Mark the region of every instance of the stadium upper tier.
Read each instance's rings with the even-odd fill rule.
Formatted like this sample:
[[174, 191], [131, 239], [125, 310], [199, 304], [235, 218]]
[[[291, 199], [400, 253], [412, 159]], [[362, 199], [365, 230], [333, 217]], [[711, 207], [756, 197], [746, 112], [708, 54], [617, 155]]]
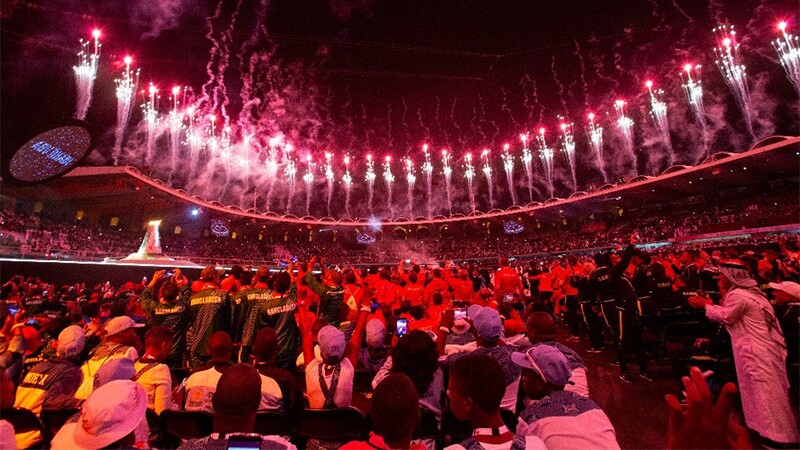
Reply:
[[760, 141], [753, 149], [740, 153], [717, 153], [695, 166], [674, 166], [658, 176], [639, 176], [614, 184], [607, 184], [587, 192], [578, 192], [567, 198], [553, 198], [542, 203], [537, 202], [467, 215], [455, 214], [451, 216], [335, 219], [328, 217], [302, 217], [227, 205], [171, 187], [168, 183], [151, 177], [132, 167], [80, 167], [63, 177], [41, 186], [5, 186], [5, 195], [19, 198], [86, 204], [87, 208], [114, 210], [134, 208], [157, 216], [160, 212], [167, 213], [177, 207], [194, 205], [216, 213], [269, 222], [347, 227], [386, 226], [405, 226], [423, 224], [440, 224], [487, 219], [503, 220], [518, 215], [529, 215], [554, 211], [567, 217], [586, 214], [593, 211], [607, 211], [611, 204], [629, 208], [732, 189], [797, 176], [800, 171], [800, 137], [783, 137], [777, 136]]

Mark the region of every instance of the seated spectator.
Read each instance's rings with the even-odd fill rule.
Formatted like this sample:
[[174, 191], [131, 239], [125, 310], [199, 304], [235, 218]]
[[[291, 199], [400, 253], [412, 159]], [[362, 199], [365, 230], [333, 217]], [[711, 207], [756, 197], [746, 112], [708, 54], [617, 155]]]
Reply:
[[109, 320], [104, 326], [105, 336], [102, 341], [89, 355], [89, 360], [84, 363], [81, 368], [83, 379], [82, 383], [75, 396], [78, 400], [84, 400], [88, 398], [92, 391], [94, 383], [94, 376], [103, 365], [114, 359], [125, 358], [135, 362], [138, 358], [137, 349], [141, 343], [134, 329], [139, 327], [130, 317], [120, 316]]
[[277, 366], [275, 360], [278, 344], [278, 337], [276, 331], [271, 328], [263, 328], [256, 334], [253, 345], [253, 357], [255, 366], [261, 378], [261, 402], [259, 406], [259, 411], [278, 411], [295, 417], [303, 408], [303, 399], [293, 374], [286, 370]]
[[[4, 410], [13, 407], [14, 401], [14, 392], [15, 386], [4, 370], [0, 370], [0, 410]], [[18, 449], [16, 442], [15, 435], [15, 431], [11, 423], [4, 419], [0, 418], [0, 441], [7, 445], [9, 449], [14, 450]]]
[[213, 432], [209, 437], [189, 440], [178, 448], [181, 450], [239, 448], [253, 448], [281, 450], [296, 449], [294, 445], [279, 436], [269, 436], [253, 435], [256, 417], [260, 402], [260, 384], [261, 380], [257, 371], [253, 366], [242, 364], [237, 364], [232, 366], [221, 375], [216, 391], [212, 395], [213, 411], [214, 409]]
[[[455, 353], [442, 359], [445, 366], [451, 366], [458, 358], [471, 354], [482, 354], [492, 356], [503, 368], [504, 378], [506, 385], [506, 392], [500, 407], [510, 411], [516, 411], [517, 396], [520, 381], [521, 371], [511, 360], [511, 355], [514, 351], [514, 346], [500, 345], [503, 326], [501, 317], [495, 309], [474, 305], [469, 308], [468, 316], [472, 321], [472, 327], [476, 338], [477, 348], [470, 352]], [[454, 325], [454, 316], [452, 311], [447, 311], [442, 317], [442, 322], [437, 334], [437, 349], [440, 355], [444, 355], [444, 343], [448, 329]]]
[[[27, 409], [38, 415], [45, 409], [58, 409], [74, 407], [77, 403], [74, 397], [76, 391], [81, 384], [82, 376], [80, 368], [76, 363], [85, 343], [85, 337], [82, 329], [77, 326], [69, 326], [59, 334], [58, 339], [56, 357], [37, 364], [28, 373], [18, 388], [16, 394], [15, 407]], [[21, 448], [28, 448], [41, 441], [41, 434], [36, 431], [26, 433], [21, 433], [16, 436], [17, 446]]]
[[536, 449], [546, 450], [546, 446], [538, 437], [521, 435], [515, 436], [504, 423], [501, 414], [501, 402], [505, 394], [506, 387], [502, 368], [491, 356], [475, 354], [462, 357], [455, 361], [450, 369], [447, 394], [452, 411], [457, 419], [469, 421], [473, 428], [473, 436], [460, 444], [451, 445], [447, 450], [482, 449], [502, 450], [515, 449]]
[[526, 325], [528, 338], [533, 346], [540, 345], [548, 345], [553, 347], [560, 351], [568, 361], [571, 372], [568, 384], [565, 386], [565, 390], [574, 392], [582, 396], [589, 397], [589, 391], [586, 368], [580, 356], [574, 351], [565, 345], [555, 340], [557, 329], [556, 323], [554, 318], [551, 314], [542, 312], [533, 312], [528, 318]]
[[383, 322], [379, 319], [375, 318], [368, 321], [366, 327], [366, 348], [362, 348], [359, 358], [359, 367], [364, 368], [374, 377], [387, 360], [388, 354], [388, 349], [385, 344], [386, 336], [386, 328]]
[[170, 354], [172, 349], [174, 331], [169, 328], [159, 325], [151, 328], [145, 334], [145, 354], [135, 363], [134, 367], [136, 372], [133, 379], [143, 386], [148, 397], [148, 408], [159, 414], [166, 409], [175, 409], [172, 398], [172, 379], [169, 367], [164, 363]]
[[11, 329], [12, 336], [9, 342], [7, 349], [0, 358], [0, 368], [5, 370], [15, 384], [19, 384], [27, 373], [31, 368], [44, 360], [44, 344], [39, 331], [36, 327], [17, 322]]
[[361, 307], [348, 349], [344, 333], [329, 324], [319, 330], [318, 337], [321, 361], [314, 358], [310, 322], [307, 309], [301, 312], [301, 327], [303, 352], [306, 363], [305, 371], [306, 385], [310, 408], [315, 409], [343, 408], [351, 405], [354, 375], [354, 368], [360, 352], [367, 315], [371, 310], [371, 303], [374, 292], [363, 289], [357, 295]]
[[513, 362], [523, 370], [523, 389], [527, 398], [535, 401], [520, 414], [517, 429], [517, 435], [530, 435], [538, 437], [550, 448], [591, 448], [614, 449], [619, 448], [614, 429], [605, 413], [591, 399], [563, 389], [569, 380], [570, 370], [566, 357], [556, 348], [546, 345], [538, 345], [523, 353], [516, 352], [512, 356]]
[[340, 450], [393, 449], [409, 449], [420, 450], [424, 448], [421, 444], [411, 444], [413, 433], [420, 419], [415, 387], [410, 378], [403, 374], [397, 373], [386, 376], [373, 391], [371, 406], [371, 415], [373, 428], [367, 441], [354, 441], [342, 446]]
[[71, 449], [134, 448], [137, 442], [136, 431], [142, 422], [146, 423], [145, 414], [147, 407], [147, 397], [143, 389], [138, 383], [128, 380], [115, 380], [97, 388], [89, 397], [83, 405], [78, 420], [65, 424], [52, 440], [52, 449]]
[[410, 377], [417, 391], [420, 406], [432, 411], [439, 420], [442, 414], [441, 400], [444, 387], [444, 378], [442, 370], [438, 366], [438, 354], [436, 350], [436, 345], [428, 334], [419, 330], [414, 330], [398, 340], [391, 355], [372, 381], [373, 388], [377, 387], [390, 373], [402, 373]]
[[212, 396], [216, 390], [218, 381], [224, 372], [232, 366], [232, 350], [233, 344], [229, 335], [223, 331], [218, 331], [211, 336], [208, 342], [208, 352], [210, 356], [210, 360], [206, 365], [201, 367], [187, 378], [185, 385], [185, 403], [184, 407], [186, 411], [201, 411], [213, 413]]

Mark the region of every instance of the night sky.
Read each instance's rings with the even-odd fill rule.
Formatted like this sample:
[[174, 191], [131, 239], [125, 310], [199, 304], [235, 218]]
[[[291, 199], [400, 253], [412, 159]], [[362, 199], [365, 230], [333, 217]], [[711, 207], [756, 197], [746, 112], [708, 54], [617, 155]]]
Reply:
[[[798, 97], [782, 70], [770, 41], [779, 36], [774, 24], [788, 19], [791, 33], [800, 33], [797, 1], [724, 1], [664, 0], [638, 1], [273, 1], [269, 2], [168, 0], [150, 1], [4, 1], [2, 13], [2, 141], [4, 155], [17, 140], [73, 114], [76, 105], [72, 66], [77, 62], [78, 40], [89, 38], [92, 28], [101, 28], [103, 47], [93, 100], [87, 119], [100, 139], [92, 163], [109, 163], [116, 115], [113, 79], [120, 73], [122, 56], [130, 54], [141, 71], [140, 90], [153, 81], [163, 92], [161, 112], [169, 110], [168, 91], [175, 84], [190, 86], [201, 99], [209, 60], [214, 71], [223, 52], [209, 53], [215, 42], [225, 42], [231, 59], [222, 74], [231, 124], [241, 122], [242, 89], [252, 81], [266, 110], [249, 123], [258, 143], [280, 131], [300, 150], [319, 158], [323, 151], [415, 157], [418, 164], [422, 142], [459, 154], [491, 148], [497, 161], [503, 142], [519, 146], [518, 134], [546, 127], [554, 145], [560, 120], [574, 122], [578, 183], [582, 189], [603, 183], [584, 131], [587, 111], [595, 111], [606, 131], [606, 167], [611, 178], [661, 172], [667, 166], [666, 149], [651, 120], [644, 81], [652, 78], [669, 106], [670, 134], [675, 163], [694, 163], [701, 159], [700, 134], [681, 87], [680, 69], [686, 63], [702, 64], [710, 151], [741, 151], [753, 144], [736, 104], [713, 61], [714, 26], [727, 22], [737, 28], [750, 83], [755, 137], [798, 133]], [[621, 153], [613, 119], [614, 99], [625, 98], [634, 124], [635, 162]], [[561, 197], [572, 191], [560, 159], [556, 161], [556, 190]], [[509, 204], [500, 162], [494, 164], [499, 203]], [[134, 142], [141, 117], [139, 95], [127, 134]], [[528, 197], [520, 164], [515, 168], [520, 197]], [[260, 60], [257, 70], [249, 74], [247, 63], [255, 54]], [[250, 186], [219, 195], [238, 196]], [[403, 178], [399, 162], [394, 175]], [[229, 41], [224, 37], [232, 22]]]

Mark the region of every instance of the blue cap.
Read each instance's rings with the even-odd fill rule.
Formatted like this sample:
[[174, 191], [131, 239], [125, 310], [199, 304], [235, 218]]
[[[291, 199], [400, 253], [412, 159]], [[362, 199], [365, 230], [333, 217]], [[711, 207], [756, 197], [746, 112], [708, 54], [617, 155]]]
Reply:
[[534, 370], [544, 381], [557, 386], [565, 386], [568, 382], [571, 375], [567, 360], [563, 353], [554, 347], [547, 345], [537, 345], [524, 352], [514, 352], [512, 355], [512, 361], [519, 366], [525, 369]]
[[502, 320], [499, 314], [495, 309], [487, 307], [483, 307], [474, 314], [474, 316], [470, 316], [476, 332], [483, 340], [492, 342], [496, 341], [501, 337], [503, 325]]

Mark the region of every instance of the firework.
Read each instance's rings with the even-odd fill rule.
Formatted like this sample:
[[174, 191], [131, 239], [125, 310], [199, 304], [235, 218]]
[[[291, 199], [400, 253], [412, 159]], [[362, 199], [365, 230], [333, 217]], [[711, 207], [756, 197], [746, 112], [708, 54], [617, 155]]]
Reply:
[[624, 150], [635, 160], [633, 137], [633, 127], [634, 123], [633, 120], [626, 116], [626, 107], [627, 103], [623, 100], [620, 99], [615, 101], [614, 105], [617, 119], [616, 118], [617, 127], [623, 138]]
[[387, 187], [387, 206], [390, 211], [392, 210], [393, 185], [395, 178], [391, 170], [391, 156], [386, 155], [383, 165], [383, 177]]
[[773, 41], [773, 45], [777, 51], [779, 59], [786, 72], [788, 78], [796, 90], [800, 95], [800, 38], [791, 34], [786, 32], [787, 24], [785, 21], [781, 21], [777, 26], [782, 35], [780, 39]]
[[414, 170], [413, 162], [410, 158], [406, 158], [404, 162], [405, 166], [406, 179], [407, 183], [407, 199], [408, 203], [407, 208], [409, 217], [411, 217], [413, 210], [413, 193], [416, 181], [416, 176]]
[[523, 153], [522, 159], [524, 168], [526, 175], [527, 184], [529, 195], [529, 201], [533, 202], [533, 176], [532, 155], [528, 145], [529, 140], [529, 136], [527, 132], [520, 135], [520, 140], [522, 141], [523, 147], [522, 151]]
[[561, 150], [568, 164], [571, 174], [574, 190], [578, 190], [576, 175], [575, 146], [574, 138], [572, 132], [572, 123], [560, 123], [562, 145]]
[[659, 98], [663, 96], [663, 90], [659, 89], [653, 89], [653, 82], [649, 80], [645, 84], [649, 92], [651, 108], [650, 114], [665, 146], [667, 147], [668, 167], [672, 165], [672, 157], [673, 151], [671, 143], [667, 113], [667, 104]]
[[371, 154], [367, 154], [366, 159], [367, 159], [365, 179], [367, 183], [368, 193], [368, 210], [371, 216], [373, 212], [372, 204], [373, 202], [374, 190], [374, 184], [376, 177], [374, 169], [374, 162]]
[[475, 198], [475, 194], [473, 184], [475, 173], [474, 167], [472, 161], [472, 157], [471, 153], [467, 153], [464, 158], [465, 160], [465, 177], [467, 181], [468, 188], [468, 192], [470, 199], [470, 207], [471, 213], [475, 213], [476, 209]]
[[131, 70], [132, 57], [126, 56], [123, 60], [125, 67], [121, 78], [115, 80], [116, 87], [117, 109], [117, 125], [115, 130], [114, 155], [114, 164], [118, 164], [123, 142], [125, 132], [131, 113], [131, 107], [138, 82], [139, 70]]
[[145, 162], [147, 166], [152, 166], [155, 150], [154, 145], [156, 136], [157, 128], [159, 121], [157, 106], [158, 95], [158, 88], [152, 83], [150, 83], [148, 89], [145, 102], [142, 105], [143, 119], [145, 123], [146, 133], [146, 153]]
[[331, 214], [331, 206], [333, 190], [334, 177], [334, 173], [332, 167], [332, 159], [333, 155], [329, 152], [325, 152], [325, 160], [324, 173], [326, 180], [326, 197], [327, 213], [329, 217]]
[[179, 95], [182, 89], [178, 86], [174, 86], [172, 90], [172, 107], [170, 111], [168, 120], [169, 124], [170, 149], [171, 163], [171, 177], [177, 172], [177, 162], [180, 152], [180, 140], [183, 127], [183, 115], [179, 109], [180, 104], [179, 99]]
[[291, 212], [294, 197], [295, 193], [295, 185], [297, 169], [295, 163], [293, 159], [288, 159], [286, 166], [284, 170], [284, 174], [288, 188], [286, 210]]
[[552, 176], [553, 166], [553, 160], [554, 152], [547, 144], [545, 137], [545, 128], [539, 128], [539, 134], [535, 137], [538, 145], [539, 156], [542, 162], [549, 195], [551, 199], [554, 195], [554, 189]]
[[717, 37], [717, 47], [713, 48], [716, 57], [715, 62], [735, 99], [738, 106], [744, 118], [747, 129], [751, 137], [755, 139], [752, 124], [752, 117], [750, 101], [750, 93], [747, 78], [746, 68], [740, 61], [739, 44], [736, 39], [737, 36], [733, 26], [729, 26], [722, 25], [713, 30]]
[[586, 130], [588, 137], [590, 146], [595, 156], [597, 162], [597, 166], [603, 178], [604, 183], [608, 181], [604, 166], [603, 153], [603, 128], [595, 122], [595, 114], [591, 112], [587, 116], [589, 121]]
[[93, 86], [96, 77], [101, 46], [99, 40], [101, 33], [99, 29], [95, 29], [92, 33], [93, 41], [85, 41], [81, 40], [81, 50], [78, 54], [79, 65], [73, 67], [76, 78], [77, 102], [75, 117], [80, 120], [86, 119], [85, 118], [91, 103]]
[[432, 217], [433, 213], [432, 196], [432, 178], [433, 168], [428, 150], [428, 145], [424, 144], [422, 148], [424, 155], [424, 161], [422, 166], [422, 170], [425, 174], [426, 178], [427, 202], [427, 213], [428, 217]]
[[493, 190], [492, 175], [492, 171], [490, 159], [490, 149], [484, 149], [481, 154], [483, 164], [482, 169], [487, 183], [487, 187], [489, 196], [490, 209], [494, 209]]
[[509, 190], [513, 206], [517, 204], [517, 200], [516, 193], [514, 187], [514, 180], [513, 176], [514, 166], [513, 156], [509, 153], [510, 145], [508, 144], [504, 144], [503, 149], [503, 153], [501, 156], [503, 162], [503, 166], [505, 171]]
[[350, 217], [350, 205], [351, 189], [353, 181], [349, 168], [350, 158], [347, 154], [343, 159], [345, 166], [345, 171], [341, 181], [344, 183], [345, 193], [345, 206], [346, 214]]
[[[682, 86], [685, 92], [693, 115], [700, 126], [703, 139], [703, 151], [702, 155], [706, 156], [708, 152], [707, 137], [707, 125], [703, 100], [703, 90], [700, 75], [701, 65], [685, 64], [681, 73], [683, 81]], [[693, 71], [696, 73], [696, 77], [691, 76]]]
[[305, 183], [306, 189], [306, 202], [305, 207], [306, 215], [310, 215], [310, 206], [313, 183], [314, 183], [314, 173], [313, 175], [314, 165], [313, 160], [310, 154], [306, 156], [306, 172], [302, 178]]
[[451, 181], [452, 170], [450, 164], [451, 155], [447, 149], [442, 149], [442, 161], [443, 169], [442, 173], [444, 176], [446, 191], [446, 195], [448, 207], [448, 213], [452, 215], [452, 204]]

